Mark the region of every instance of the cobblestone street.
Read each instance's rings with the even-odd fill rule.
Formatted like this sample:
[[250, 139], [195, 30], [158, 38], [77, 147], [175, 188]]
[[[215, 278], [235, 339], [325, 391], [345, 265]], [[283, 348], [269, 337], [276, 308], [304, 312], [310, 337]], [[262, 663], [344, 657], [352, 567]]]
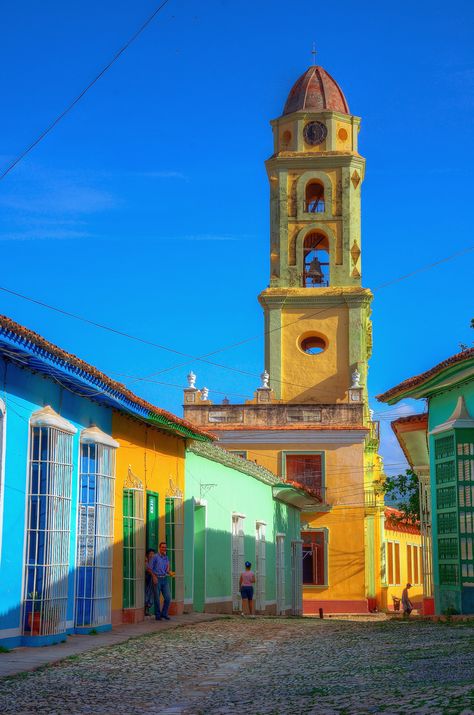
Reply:
[[99, 713], [222, 714], [233, 713], [298, 715], [302, 713], [441, 713], [445, 715], [474, 713], [474, 624], [450, 624], [425, 622], [294, 619], [244, 619], [230, 618], [136, 638], [119, 645], [97, 649], [34, 672], [0, 680], [0, 712], [4, 715], [11, 713]]

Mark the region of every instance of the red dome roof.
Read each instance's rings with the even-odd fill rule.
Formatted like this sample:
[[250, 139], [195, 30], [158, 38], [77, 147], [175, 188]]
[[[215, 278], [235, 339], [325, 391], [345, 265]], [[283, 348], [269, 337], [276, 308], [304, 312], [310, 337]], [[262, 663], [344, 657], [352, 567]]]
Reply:
[[321, 66], [312, 66], [299, 78], [293, 86], [288, 96], [283, 112], [284, 115], [299, 111], [311, 111], [315, 112], [327, 110], [349, 114], [349, 108], [347, 102], [341, 89], [335, 80]]

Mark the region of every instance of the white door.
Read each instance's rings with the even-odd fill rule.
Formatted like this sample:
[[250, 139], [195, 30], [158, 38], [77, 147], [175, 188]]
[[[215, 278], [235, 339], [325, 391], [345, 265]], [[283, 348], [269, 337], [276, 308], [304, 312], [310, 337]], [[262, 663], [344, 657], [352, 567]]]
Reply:
[[285, 610], [285, 580], [284, 545], [285, 536], [279, 533], [276, 537], [276, 605], [277, 615], [283, 614]]
[[265, 524], [257, 521], [256, 528], [256, 554], [255, 569], [256, 583], [255, 604], [256, 610], [263, 613], [265, 611], [266, 595], [266, 551], [265, 528]]
[[233, 611], [241, 610], [241, 601], [239, 587], [239, 583], [240, 575], [244, 569], [244, 538], [243, 521], [244, 517], [233, 514], [232, 521], [232, 587]]
[[291, 557], [292, 561], [291, 565], [292, 579], [292, 615], [303, 615], [302, 600], [302, 540], [297, 540], [292, 542], [292, 546]]

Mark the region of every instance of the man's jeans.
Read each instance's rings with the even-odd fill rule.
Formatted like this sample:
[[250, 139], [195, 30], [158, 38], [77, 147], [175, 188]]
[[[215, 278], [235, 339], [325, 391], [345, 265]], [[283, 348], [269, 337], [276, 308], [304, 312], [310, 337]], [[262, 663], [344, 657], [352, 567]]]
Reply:
[[[171, 600], [171, 596], [168, 576], [163, 577], [158, 577], [157, 582], [154, 586], [154, 602], [155, 618], [165, 617], [168, 615], [168, 611]], [[160, 609], [160, 594], [163, 594], [163, 610]]]

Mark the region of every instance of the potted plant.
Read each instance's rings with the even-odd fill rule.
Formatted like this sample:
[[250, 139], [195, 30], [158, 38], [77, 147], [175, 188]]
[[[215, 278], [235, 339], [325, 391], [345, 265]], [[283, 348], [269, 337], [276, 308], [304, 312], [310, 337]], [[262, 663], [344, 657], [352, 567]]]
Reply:
[[28, 592], [27, 599], [31, 604], [31, 611], [28, 612], [27, 616], [28, 628], [31, 635], [40, 635], [41, 629], [41, 596], [37, 591]]

